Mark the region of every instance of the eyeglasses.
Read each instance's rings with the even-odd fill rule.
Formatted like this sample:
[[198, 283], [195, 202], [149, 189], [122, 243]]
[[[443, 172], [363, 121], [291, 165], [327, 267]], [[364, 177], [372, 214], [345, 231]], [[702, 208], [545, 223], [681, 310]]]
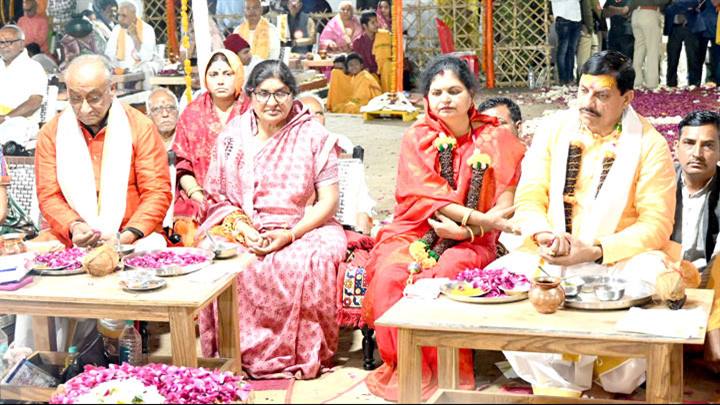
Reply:
[[162, 106], [152, 107], [149, 112], [153, 115], [157, 115], [164, 112], [170, 114], [177, 112], [177, 106], [173, 106], [169, 105], [171, 106]]
[[15, 40], [1, 41], [0, 42], [0, 47], [4, 47], [9, 46], [15, 43], [16, 42], [21, 41], [21, 39], [13, 39]]
[[287, 101], [291, 95], [291, 93], [285, 90], [281, 90], [274, 92], [270, 92], [263, 90], [253, 92], [256, 98], [259, 102], [264, 103], [268, 102], [272, 95], [277, 103], [283, 103]]

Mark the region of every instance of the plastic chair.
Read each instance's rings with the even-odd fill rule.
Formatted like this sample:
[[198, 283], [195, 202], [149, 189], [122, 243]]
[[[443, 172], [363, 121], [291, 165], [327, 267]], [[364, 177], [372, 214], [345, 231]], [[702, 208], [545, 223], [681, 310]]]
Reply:
[[480, 68], [480, 64], [478, 56], [474, 52], [468, 51], [459, 52], [455, 51], [454, 37], [451, 30], [444, 21], [440, 20], [439, 18], [435, 18], [436, 26], [438, 31], [438, 35], [440, 43], [441, 52], [444, 54], [449, 54], [465, 61], [476, 77], [478, 77]]

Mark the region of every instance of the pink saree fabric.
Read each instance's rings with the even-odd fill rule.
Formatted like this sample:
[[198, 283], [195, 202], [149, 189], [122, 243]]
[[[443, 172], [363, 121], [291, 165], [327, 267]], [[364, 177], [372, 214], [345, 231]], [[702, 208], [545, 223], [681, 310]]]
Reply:
[[[338, 329], [334, 299], [337, 266], [344, 259], [347, 242], [342, 227], [334, 219], [304, 235], [293, 243], [278, 251], [259, 259], [238, 274], [237, 283], [243, 368], [254, 378], [315, 378], [332, 359], [338, 345]], [[241, 209], [249, 216], [258, 230], [292, 227], [302, 218], [305, 208], [316, 201], [316, 188], [336, 183], [338, 179], [338, 164], [335, 138], [311, 118], [311, 114], [296, 101], [287, 125], [261, 146], [254, 158], [248, 146], [257, 132], [256, 117], [252, 109], [230, 122], [217, 141], [205, 183], [210, 202], [207, 218], [198, 232], [218, 223], [231, 212]], [[203, 311], [200, 316], [202, 354], [209, 356], [217, 354], [217, 311]]]
[[320, 47], [326, 50], [328, 41], [332, 41], [337, 45], [337, 49], [333, 50], [339, 52], [352, 52], [352, 43], [363, 34], [363, 29], [357, 18], [353, 17], [350, 24], [347, 24], [344, 28], [353, 30], [350, 42], [347, 41], [343, 28], [343, 24], [339, 15], [335, 15], [328, 23], [323, 30], [320, 36]]

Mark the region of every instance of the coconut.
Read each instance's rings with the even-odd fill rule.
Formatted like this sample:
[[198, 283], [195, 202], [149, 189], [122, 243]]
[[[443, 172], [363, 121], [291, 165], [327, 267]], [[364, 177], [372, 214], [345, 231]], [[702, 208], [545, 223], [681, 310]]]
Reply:
[[117, 266], [119, 262], [119, 255], [110, 245], [105, 244], [89, 252], [83, 259], [83, 266], [87, 272], [93, 276], [100, 277], [111, 274]]

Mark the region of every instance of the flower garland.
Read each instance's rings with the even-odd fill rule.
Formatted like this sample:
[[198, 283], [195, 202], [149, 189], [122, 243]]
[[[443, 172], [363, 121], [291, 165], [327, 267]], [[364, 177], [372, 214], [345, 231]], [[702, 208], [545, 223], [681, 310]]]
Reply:
[[[408, 266], [409, 277], [406, 284], [412, 284], [416, 275], [427, 269], [434, 267], [444, 251], [458, 243], [458, 241], [446, 239], [440, 241], [435, 231], [431, 228], [419, 239], [411, 243], [409, 247], [409, 253], [413, 260]], [[473, 209], [477, 208], [485, 172], [490, 168], [492, 161], [490, 156], [476, 149], [466, 163], [472, 168], [472, 174], [470, 186], [466, 199], [465, 206]], [[457, 140], [440, 132], [437, 139], [433, 142], [433, 146], [438, 149], [441, 169], [440, 174], [454, 190], [456, 186], [452, 161], [452, 152], [457, 144]]]
[[183, 64], [184, 68], [186, 89], [185, 95], [189, 104], [192, 100], [192, 67], [189, 52], [190, 47], [189, 32], [188, 2], [190, 0], [182, 0], [181, 5], [181, 16], [182, 38], [182, 45], [186, 50], [185, 58]]
[[581, 164], [583, 147], [582, 143], [576, 141], [572, 141], [569, 146], [566, 167], [566, 175], [563, 193], [563, 202], [564, 206], [566, 231], [568, 233], [572, 233], [572, 214], [576, 203], [575, 190]]

